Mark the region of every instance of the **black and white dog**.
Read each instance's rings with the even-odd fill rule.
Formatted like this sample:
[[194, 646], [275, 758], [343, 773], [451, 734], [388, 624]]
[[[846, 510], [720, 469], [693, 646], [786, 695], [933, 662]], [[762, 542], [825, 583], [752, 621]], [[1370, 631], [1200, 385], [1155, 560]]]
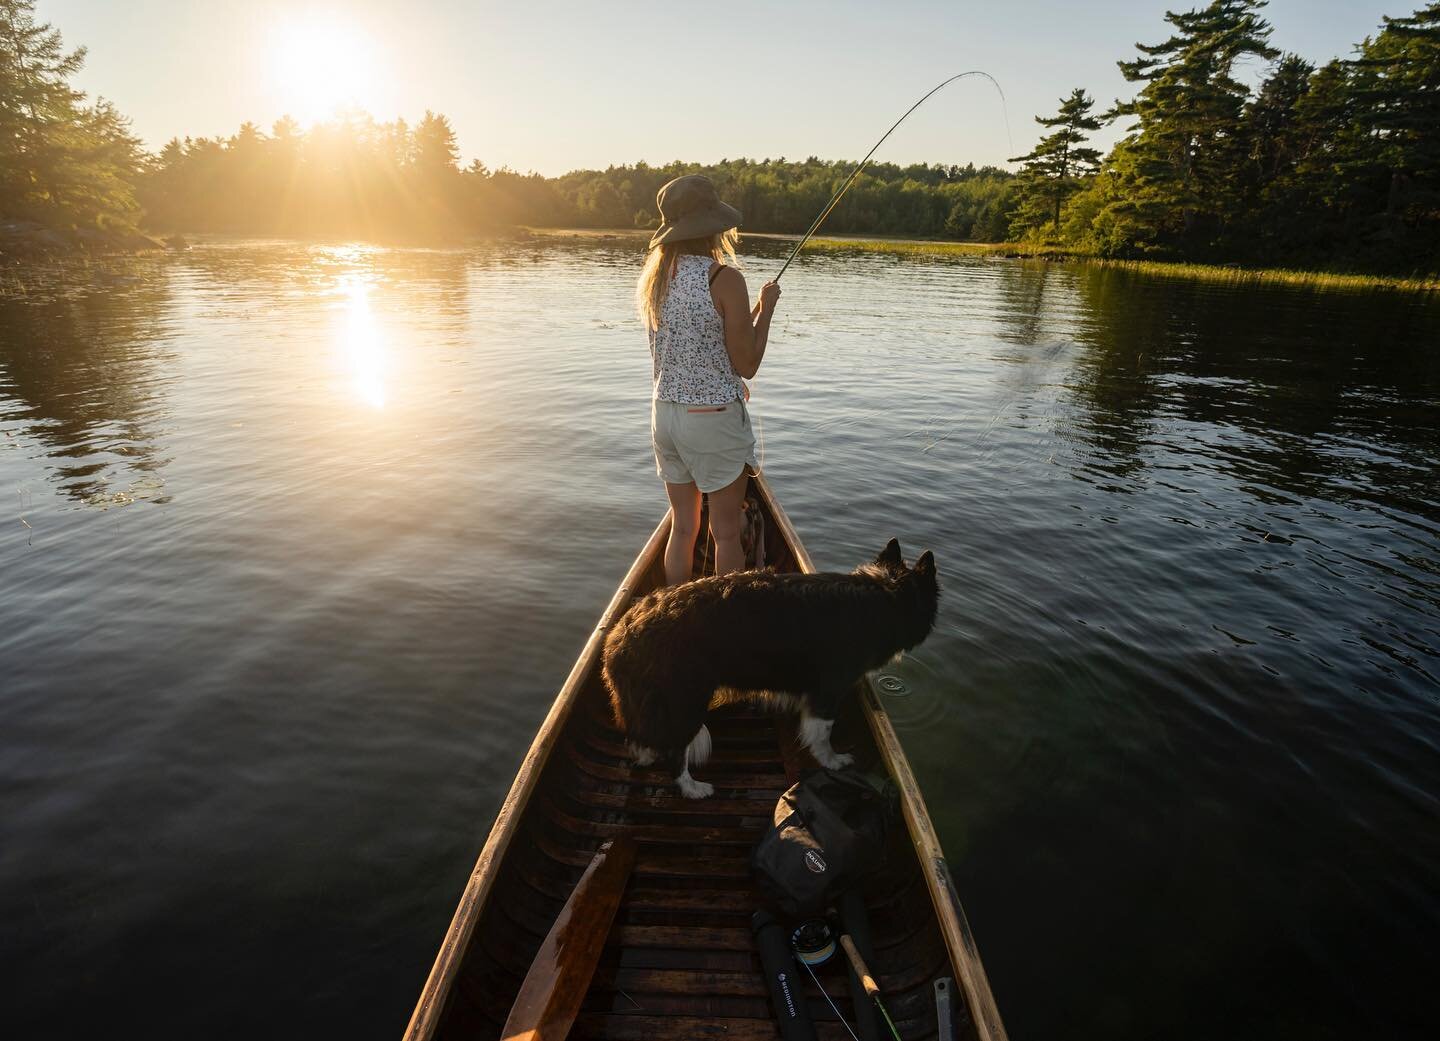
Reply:
[[638, 765], [648, 766], [658, 758], [673, 766], [679, 790], [690, 799], [713, 795], [713, 785], [693, 779], [689, 771], [709, 758], [711, 741], [705, 721], [709, 708], [734, 701], [764, 702], [780, 710], [801, 711], [800, 739], [822, 765], [840, 769], [854, 758], [834, 751], [829, 740], [840, 702], [863, 675], [923, 641], [934, 627], [939, 593], [934, 557], [928, 550], [908, 569], [893, 538], [877, 558], [850, 573], [782, 574], [769, 571], [737, 572], [658, 590], [637, 601], [608, 634], [603, 655], [604, 675], [617, 721], [623, 727]]

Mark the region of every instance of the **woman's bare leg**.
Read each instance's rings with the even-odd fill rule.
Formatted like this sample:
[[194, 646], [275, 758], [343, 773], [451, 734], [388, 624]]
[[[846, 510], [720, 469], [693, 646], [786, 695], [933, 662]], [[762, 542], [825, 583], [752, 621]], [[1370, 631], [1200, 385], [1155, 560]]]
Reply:
[[672, 523], [664, 559], [667, 585], [676, 585], [690, 581], [695, 542], [699, 531], [702, 498], [695, 483], [673, 484], [666, 482], [665, 486], [671, 509]]
[[725, 488], [709, 493], [709, 527], [716, 543], [716, 575], [745, 569], [744, 551], [741, 542], [742, 510], [745, 493], [748, 487], [748, 470], [742, 469], [740, 476]]

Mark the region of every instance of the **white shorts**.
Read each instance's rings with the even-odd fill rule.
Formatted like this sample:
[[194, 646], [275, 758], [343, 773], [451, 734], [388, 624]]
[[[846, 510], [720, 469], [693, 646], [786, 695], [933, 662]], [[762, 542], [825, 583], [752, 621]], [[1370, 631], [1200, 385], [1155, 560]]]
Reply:
[[652, 439], [658, 474], [666, 483], [679, 484], [694, 482], [700, 491], [708, 493], [728, 486], [747, 470], [758, 472], [755, 450], [755, 440], [748, 411], [743, 400], [738, 398], [723, 405], [693, 405], [660, 400], [652, 400]]

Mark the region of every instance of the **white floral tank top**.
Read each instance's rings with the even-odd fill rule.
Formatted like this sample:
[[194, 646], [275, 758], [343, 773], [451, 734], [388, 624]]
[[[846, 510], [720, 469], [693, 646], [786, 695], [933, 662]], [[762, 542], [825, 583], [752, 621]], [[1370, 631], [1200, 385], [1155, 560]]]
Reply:
[[725, 345], [723, 322], [713, 303], [708, 276], [712, 260], [707, 256], [683, 255], [678, 258], [676, 274], [669, 287], [661, 314], [660, 327], [649, 334], [653, 371], [653, 397], [658, 400], [695, 405], [716, 405], [725, 404], [743, 396], [743, 384], [733, 368]]

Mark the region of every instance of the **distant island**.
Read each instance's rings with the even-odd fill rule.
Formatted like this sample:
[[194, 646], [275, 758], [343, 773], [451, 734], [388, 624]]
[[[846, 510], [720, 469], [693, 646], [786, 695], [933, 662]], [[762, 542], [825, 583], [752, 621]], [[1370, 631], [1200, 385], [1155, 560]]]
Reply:
[[[1202, 8], [1165, 15], [1167, 38], [1118, 63], [1136, 96], [1100, 113], [1083, 87], [1060, 99], [1056, 112], [1036, 117], [1043, 134], [1027, 154], [1013, 158], [1020, 171], [968, 164], [878, 164], [868, 169], [824, 226], [827, 233], [1003, 243], [1111, 258], [1231, 262], [1431, 277], [1440, 270], [1440, 1], [1404, 17], [1389, 17], [1353, 54], [1320, 66], [1270, 47], [1264, 0], [1215, 0]], [[0, 256], [14, 263], [68, 249], [138, 249], [179, 233], [347, 237], [392, 241], [454, 241], [516, 227], [643, 228], [657, 224], [654, 195], [662, 183], [683, 173], [706, 172], [745, 215], [746, 232], [802, 232], [855, 163], [814, 158], [624, 165], [548, 177], [460, 162], [454, 131], [446, 116], [428, 111], [414, 124], [351, 112], [305, 129], [286, 116], [266, 131], [245, 122], [231, 138], [178, 138], [149, 155], [113, 105], [89, 101], [68, 83], [84, 62], [84, 50], [66, 53], [58, 31], [35, 20], [33, 0], [3, 0], [0, 7]], [[1127, 121], [1127, 134], [1106, 156], [1088, 145], [1089, 134], [1116, 119]], [[1268, 62], [1268, 75], [1254, 91], [1234, 77], [1245, 58]]]

